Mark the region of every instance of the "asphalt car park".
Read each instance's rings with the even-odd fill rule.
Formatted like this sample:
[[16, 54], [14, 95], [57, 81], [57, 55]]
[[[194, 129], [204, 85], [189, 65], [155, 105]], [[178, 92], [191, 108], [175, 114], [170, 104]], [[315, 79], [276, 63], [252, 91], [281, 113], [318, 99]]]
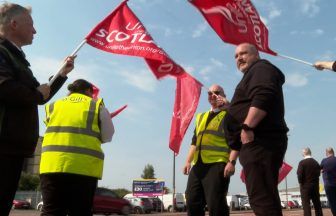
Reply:
[[[39, 216], [40, 214], [40, 212], [36, 210], [12, 210], [9, 216]], [[173, 213], [168, 212], [164, 212], [162, 213], [152, 213], [148, 215], [153, 216], [184, 216], [188, 214], [185, 212], [171, 212]], [[294, 210], [283, 210], [283, 215], [286, 216], [303, 216], [303, 210], [301, 209], [296, 209]], [[254, 216], [253, 212], [251, 211], [233, 211], [229, 214], [231, 215], [238, 216]], [[326, 216], [332, 216], [330, 209], [323, 208], [323, 215]], [[95, 216], [97, 215], [98, 216], [100, 214], [95, 214]], [[131, 214], [134, 215], [136, 214]]]

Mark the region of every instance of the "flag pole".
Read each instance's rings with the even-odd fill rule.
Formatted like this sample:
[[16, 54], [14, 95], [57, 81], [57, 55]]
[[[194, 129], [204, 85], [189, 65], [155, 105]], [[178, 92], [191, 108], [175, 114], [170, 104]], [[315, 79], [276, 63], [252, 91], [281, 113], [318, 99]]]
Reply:
[[314, 66], [312, 63], [305, 61], [299, 59], [284, 55], [278, 53], [277, 56], [278, 56], [288, 59], [296, 61], [301, 63], [306, 64], [310, 66]]
[[[62, 71], [66, 64], [66, 62], [64, 62], [60, 69], [58, 71], [52, 78], [49, 82], [48, 85], [49, 86], [51, 86], [56, 79], [60, 74], [61, 70]], [[77, 47], [72, 53], [70, 56], [75, 56], [77, 53], [82, 47], [86, 42], [86, 39], [84, 39]]]

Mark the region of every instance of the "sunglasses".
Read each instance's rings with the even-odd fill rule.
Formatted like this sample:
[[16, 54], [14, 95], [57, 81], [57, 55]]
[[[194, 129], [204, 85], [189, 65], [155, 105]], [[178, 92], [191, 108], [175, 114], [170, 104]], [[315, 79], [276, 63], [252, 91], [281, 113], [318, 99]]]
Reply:
[[208, 91], [208, 95], [210, 96], [214, 95], [212, 94], [218, 95], [222, 92], [220, 91]]

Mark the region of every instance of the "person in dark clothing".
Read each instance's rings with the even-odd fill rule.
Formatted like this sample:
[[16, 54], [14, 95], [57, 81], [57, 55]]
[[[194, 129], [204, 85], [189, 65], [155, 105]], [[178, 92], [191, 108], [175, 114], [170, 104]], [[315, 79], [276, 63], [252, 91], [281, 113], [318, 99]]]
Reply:
[[320, 170], [321, 170], [320, 166], [316, 160], [312, 158], [311, 154], [311, 150], [308, 148], [304, 148], [302, 152], [304, 159], [300, 161], [298, 166], [297, 173], [298, 181], [300, 185], [300, 190], [303, 208], [304, 210], [304, 216], [311, 216], [311, 211], [310, 200], [312, 200], [315, 210], [315, 216], [321, 216], [323, 215], [321, 206], [319, 190], [319, 182]]
[[319, 70], [322, 70], [327, 69], [332, 70], [336, 72], [336, 61], [332, 62], [334, 61], [317, 61], [316, 63], [315, 61], [314, 67]]
[[320, 166], [321, 166], [323, 176], [324, 186], [325, 190], [333, 216], [336, 216], [336, 157], [335, 157], [333, 148], [329, 147], [326, 150], [326, 155], [327, 157], [323, 159]]
[[0, 215], [4, 216], [9, 214], [15, 194], [23, 165], [24, 158], [31, 156], [34, 152], [37, 142], [39, 134], [38, 127], [39, 126], [37, 104], [43, 104], [51, 98], [58, 90], [66, 80], [66, 75], [74, 68], [74, 57], [67, 57], [65, 67], [61, 70], [60, 75], [50, 87], [46, 84], [40, 84], [33, 75], [30, 66], [21, 48], [26, 45], [32, 44], [33, 36], [36, 32], [34, 28], [30, 9], [19, 5], [6, 2], [0, 5], [0, 149], [0, 169], [2, 173], [0, 180]]
[[288, 130], [284, 118], [284, 104], [282, 88], [285, 78], [282, 72], [267, 60], [260, 59], [258, 51], [253, 44], [243, 43], [236, 47], [235, 55], [236, 63], [239, 70], [244, 74], [242, 79], [237, 86], [225, 119], [225, 132], [231, 149], [240, 150], [240, 162], [243, 168], [246, 179], [246, 186], [250, 204], [254, 212], [258, 216], [277, 216], [282, 215], [281, 204], [277, 187], [279, 171], [287, 148], [287, 134]]
[[[186, 189], [187, 211], [189, 216], [205, 216], [205, 207], [207, 206], [210, 216], [229, 216], [229, 210], [226, 199], [229, 185], [230, 177], [235, 172], [235, 162], [238, 156], [238, 151], [230, 151], [224, 133], [223, 123], [226, 112], [226, 108], [229, 103], [225, 97], [223, 88], [218, 85], [212, 85], [209, 89], [208, 96], [208, 100], [211, 106], [211, 110], [197, 115], [196, 122], [196, 126], [191, 146], [188, 154], [186, 163], [183, 169], [184, 174], [189, 175]], [[190, 164], [193, 164], [192, 169]]]

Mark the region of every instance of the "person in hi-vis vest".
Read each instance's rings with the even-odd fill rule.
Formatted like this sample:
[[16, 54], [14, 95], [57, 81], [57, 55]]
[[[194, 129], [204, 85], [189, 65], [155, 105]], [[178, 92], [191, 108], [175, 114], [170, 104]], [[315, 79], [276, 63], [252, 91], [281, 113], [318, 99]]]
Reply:
[[114, 127], [108, 111], [104, 106], [102, 99], [92, 99], [93, 88], [92, 84], [82, 79], [78, 79], [68, 86], [69, 95], [46, 106], [46, 118], [45, 122], [47, 127], [43, 140], [40, 168], [40, 174], [43, 202], [42, 216], [51, 216], [79, 215], [83, 216], [92, 215], [91, 208], [92, 210], [93, 199], [98, 179], [102, 178], [104, 158], [104, 154], [101, 148], [101, 143], [110, 142], [114, 133]]
[[224, 118], [226, 114], [226, 109], [229, 104], [222, 87], [218, 85], [213, 85], [209, 88], [208, 95], [208, 100], [211, 106], [211, 110], [203, 113], [197, 114], [195, 131], [185, 165], [183, 169], [184, 174], [189, 175], [186, 190], [187, 210], [189, 216], [205, 216], [205, 206], [207, 206], [210, 216], [229, 216], [229, 210], [226, 199], [230, 180], [230, 176], [234, 174], [236, 160], [238, 156], [238, 151], [230, 150], [224, 134]]

